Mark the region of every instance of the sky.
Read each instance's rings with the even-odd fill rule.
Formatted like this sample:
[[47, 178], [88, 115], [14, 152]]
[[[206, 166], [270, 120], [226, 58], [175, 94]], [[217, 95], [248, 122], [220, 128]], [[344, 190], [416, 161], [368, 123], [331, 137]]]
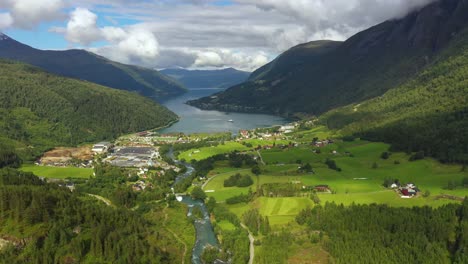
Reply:
[[296, 45], [310, 41], [323, 39], [336, 40], [345, 40], [361, 30], [390, 19], [397, 19], [427, 4], [434, 0], [131, 0], [0, 0], [0, 31], [21, 42], [36, 48], [60, 50], [75, 48], [85, 49], [119, 62], [144, 66], [157, 69], [178, 67], [195, 69], [211, 69], [232, 67], [243, 70], [251, 71], [267, 63], [286, 50]]

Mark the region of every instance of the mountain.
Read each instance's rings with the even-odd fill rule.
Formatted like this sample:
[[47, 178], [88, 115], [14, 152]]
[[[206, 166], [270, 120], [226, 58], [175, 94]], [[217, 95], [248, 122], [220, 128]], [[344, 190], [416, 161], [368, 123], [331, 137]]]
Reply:
[[318, 115], [334, 108], [377, 97], [391, 89], [400, 86], [420, 72], [433, 64], [435, 60], [468, 25], [468, 7], [467, 0], [439, 0], [400, 19], [389, 20], [357, 34], [342, 43], [325, 41], [312, 42], [295, 47], [281, 55], [277, 59], [253, 73], [248, 81], [213, 96], [189, 102], [189, 104], [205, 109], [217, 109], [228, 111], [271, 113], [288, 116], [302, 112]]
[[158, 98], [180, 95], [186, 91], [182, 86], [172, 79], [154, 70], [146, 68], [118, 63], [84, 50], [67, 50], [63, 51], [45, 50], [39, 50], [21, 43], [11, 38], [4, 34], [0, 33], [0, 58], [2, 58], [19, 61], [39, 67], [49, 72], [67, 77], [93, 82], [102, 85], [122, 90], [133, 91], [137, 92], [142, 95]]
[[88, 82], [53, 75], [33, 66], [10, 61], [0, 60], [0, 143], [23, 150], [24, 156], [31, 155], [36, 155], [49, 148], [61, 145], [65, 146], [114, 138], [121, 134], [155, 128], [167, 125], [178, 119], [175, 114], [152, 100], [130, 92], [113, 89]]
[[177, 80], [189, 89], [204, 88], [227, 88], [238, 84], [246, 81], [250, 74], [249, 72], [241, 71], [231, 68], [219, 70], [197, 70], [175, 69], [169, 69], [161, 70], [160, 72], [169, 76]]
[[418, 152], [417, 157], [432, 156], [444, 162], [455, 162], [468, 163], [468, 28], [454, 36], [450, 46], [442, 52], [428, 68], [420, 73], [413, 79], [379, 97], [332, 110], [320, 117], [321, 122], [332, 129], [339, 130], [341, 134], [354, 136], [376, 141], [384, 141], [392, 144], [392, 149], [409, 152]]

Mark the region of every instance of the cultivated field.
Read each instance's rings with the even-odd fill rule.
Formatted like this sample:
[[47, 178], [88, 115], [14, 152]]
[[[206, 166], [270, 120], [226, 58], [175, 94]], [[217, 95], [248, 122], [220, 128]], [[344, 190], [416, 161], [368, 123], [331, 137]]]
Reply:
[[[211, 180], [203, 189], [213, 191], [206, 194], [216, 198], [217, 202], [222, 202], [229, 198], [242, 193], [246, 194], [250, 188], [255, 192], [257, 184], [274, 183], [287, 183], [300, 181], [304, 186], [313, 186], [321, 184], [326, 184], [330, 186], [332, 193], [317, 193], [322, 205], [326, 202], [333, 202], [346, 205], [353, 203], [362, 204], [379, 203], [391, 206], [439, 206], [456, 201], [443, 198], [439, 195], [446, 194], [461, 197], [468, 196], [468, 189], [459, 186], [452, 190], [447, 189], [449, 180], [460, 184], [464, 177], [468, 177], [468, 172], [462, 170], [461, 165], [446, 165], [429, 158], [412, 162], [408, 161], [409, 155], [402, 153], [393, 153], [390, 158], [385, 160], [380, 155], [390, 147], [386, 144], [362, 141], [340, 142], [321, 148], [321, 154], [311, 152], [315, 147], [305, 145], [287, 150], [275, 149], [261, 151], [263, 158], [270, 165], [262, 166], [263, 172], [257, 179], [247, 168], [242, 169], [228, 168], [227, 164], [219, 163], [210, 174]], [[309, 206], [314, 206], [313, 201], [307, 197], [260, 197], [247, 204], [243, 203], [234, 205], [228, 205], [228, 208], [239, 216], [251, 208], [259, 208], [262, 215], [269, 216], [270, 224], [280, 226], [292, 221], [299, 211]], [[402, 183], [412, 182], [420, 188], [421, 192], [418, 196], [410, 199], [402, 199], [395, 191], [382, 187], [385, 178], [397, 179]], [[236, 173], [253, 175], [254, 184], [249, 187], [223, 187], [224, 180]], [[295, 163], [297, 159], [311, 164], [315, 173], [298, 173], [297, 169], [299, 165]], [[323, 163], [327, 157], [333, 159], [342, 170], [341, 172], [330, 169]], [[429, 197], [422, 197], [425, 192], [429, 193]], [[336, 154], [331, 153], [335, 150]]]
[[225, 142], [225, 144], [221, 144], [217, 146], [209, 147], [205, 147], [197, 149], [193, 149], [180, 153], [178, 157], [179, 160], [185, 159], [187, 161], [196, 160], [200, 160], [208, 158], [219, 154], [228, 153], [235, 151], [245, 151], [250, 149], [245, 146], [236, 142]]
[[56, 179], [79, 178], [89, 178], [93, 175], [93, 170], [89, 168], [62, 167], [37, 166], [29, 164], [25, 164], [19, 169], [26, 172], [31, 172], [40, 177], [51, 178]]

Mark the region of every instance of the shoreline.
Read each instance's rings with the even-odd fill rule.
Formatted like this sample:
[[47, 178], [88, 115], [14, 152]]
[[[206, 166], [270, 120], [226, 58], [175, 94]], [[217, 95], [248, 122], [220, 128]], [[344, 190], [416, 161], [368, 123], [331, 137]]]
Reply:
[[[178, 115], [177, 118], [175, 120], [170, 122], [166, 125], [160, 127], [152, 128], [154, 129], [144, 130], [147, 131], [152, 131], [156, 132], [165, 128], [169, 128], [170, 127], [176, 123], [178, 123], [181, 119], [180, 115], [179, 117]], [[136, 133], [143, 132], [145, 131], [138, 131], [140, 132], [136, 132]]]

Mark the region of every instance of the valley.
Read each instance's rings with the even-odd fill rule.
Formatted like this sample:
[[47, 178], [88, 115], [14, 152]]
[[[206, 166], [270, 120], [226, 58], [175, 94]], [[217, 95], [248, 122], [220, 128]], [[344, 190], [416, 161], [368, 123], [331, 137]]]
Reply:
[[35, 9], [23, 0], [0, 3], [0, 46], [0, 263], [89, 264], [101, 263], [212, 264], [366, 264], [423, 263], [460, 264], [468, 262], [468, 0], [350, 2], [305, 0], [299, 1], [113, 1], [103, 4], [50, 2]]

